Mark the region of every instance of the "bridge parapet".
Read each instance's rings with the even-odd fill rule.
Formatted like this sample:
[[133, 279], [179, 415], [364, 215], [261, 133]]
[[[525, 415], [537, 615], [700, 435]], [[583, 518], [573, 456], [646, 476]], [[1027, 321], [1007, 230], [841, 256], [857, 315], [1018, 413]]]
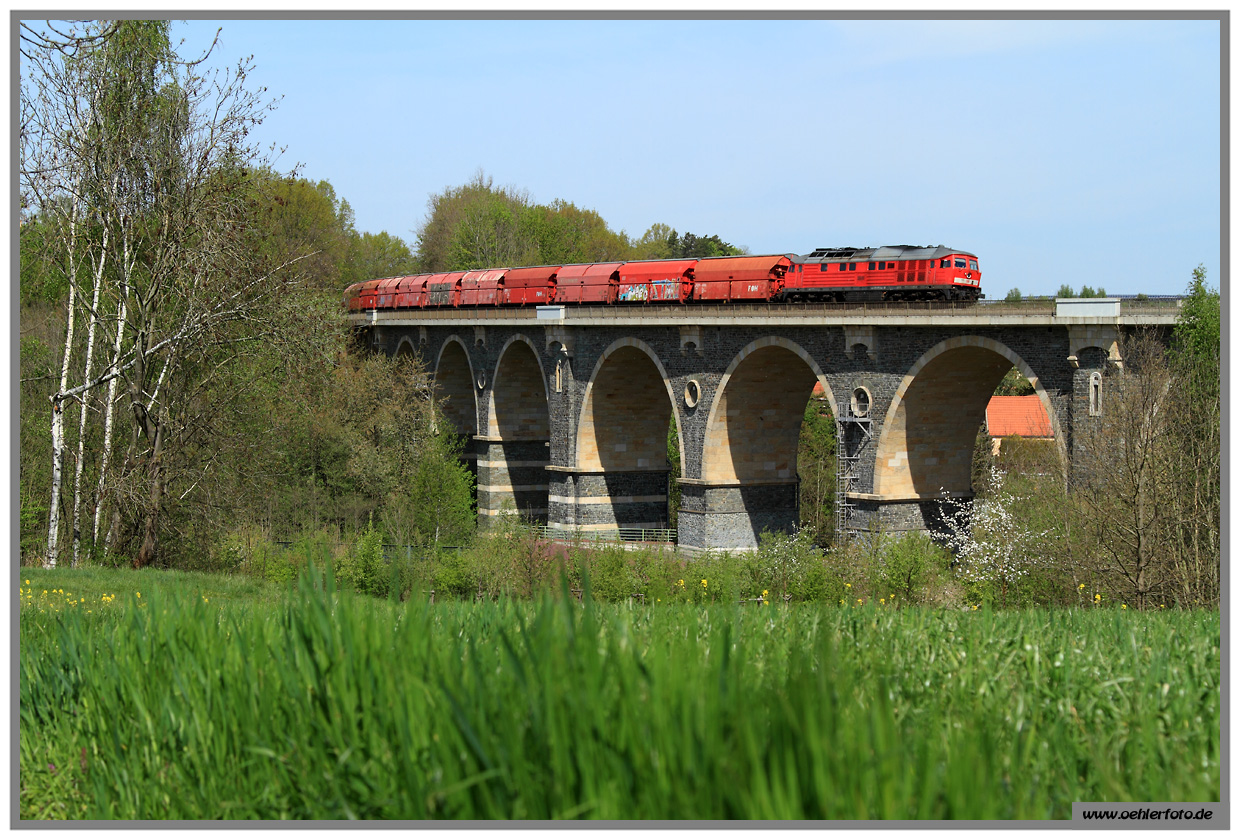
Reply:
[[1106, 298], [979, 302], [974, 304], [925, 302], [760, 304], [713, 304], [670, 306], [561, 306], [514, 308], [457, 308], [406, 310], [376, 310], [347, 316], [352, 327], [390, 326], [507, 324], [529, 326], [607, 326], [625, 324], [657, 326], [695, 324], [717, 326], [761, 324], [842, 326], [846, 325], [927, 326], [941, 325], [964, 326], [1062, 326], [1090, 322], [1114, 323], [1123, 326], [1175, 324], [1179, 314], [1180, 298], [1144, 299]]

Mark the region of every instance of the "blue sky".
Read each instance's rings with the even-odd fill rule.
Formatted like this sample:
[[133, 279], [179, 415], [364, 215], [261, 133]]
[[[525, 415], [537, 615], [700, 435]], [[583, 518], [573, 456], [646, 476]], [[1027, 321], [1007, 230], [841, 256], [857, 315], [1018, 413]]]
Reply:
[[1061, 284], [1103, 286], [1109, 293], [1179, 294], [1200, 262], [1217, 285], [1220, 261], [1220, 29], [1218, 21], [199, 21], [174, 24], [186, 55], [204, 47], [217, 27], [223, 27], [217, 59], [228, 64], [253, 53], [257, 68], [252, 80], [284, 98], [259, 137], [288, 147], [276, 167], [329, 181], [354, 210], [359, 231], [387, 231], [413, 244], [431, 195], [469, 180], [479, 170], [543, 203], [560, 198], [597, 211], [614, 228], [637, 238], [655, 221], [698, 234], [716, 234], [755, 253], [806, 252], [820, 246], [942, 243], [979, 254], [987, 295], [1054, 293]]

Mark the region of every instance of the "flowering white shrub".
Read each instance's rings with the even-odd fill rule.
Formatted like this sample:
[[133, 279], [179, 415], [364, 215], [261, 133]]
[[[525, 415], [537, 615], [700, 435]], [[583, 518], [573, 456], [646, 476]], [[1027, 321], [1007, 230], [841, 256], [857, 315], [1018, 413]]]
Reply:
[[1044, 562], [1041, 551], [1046, 532], [1032, 532], [1016, 518], [1015, 512], [1024, 500], [1005, 490], [1002, 473], [992, 464], [990, 474], [991, 495], [983, 499], [966, 502], [949, 511], [940, 506], [944, 528], [934, 532], [936, 537], [944, 541], [956, 557], [958, 574], [964, 581], [997, 585], [1004, 604], [1010, 585]]
[[818, 557], [818, 550], [814, 543], [814, 533], [812, 529], [799, 527], [792, 534], [764, 532], [759, 536], [760, 543], [756, 558], [758, 579], [767, 587], [783, 596], [787, 594], [792, 583], [804, 574], [811, 562]]

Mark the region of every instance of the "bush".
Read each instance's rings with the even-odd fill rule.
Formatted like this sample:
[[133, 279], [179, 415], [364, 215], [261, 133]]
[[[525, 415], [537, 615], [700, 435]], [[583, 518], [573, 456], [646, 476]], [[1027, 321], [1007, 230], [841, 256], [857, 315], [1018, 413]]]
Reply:
[[937, 571], [948, 566], [951, 558], [928, 536], [920, 532], [908, 532], [896, 539], [888, 542], [884, 549], [877, 575], [879, 588], [899, 597], [902, 602], [909, 604], [926, 602]]
[[836, 570], [830, 567], [827, 555], [809, 561], [798, 579], [794, 581], [791, 591], [794, 600], [836, 603], [846, 598], [844, 580]]
[[622, 545], [607, 545], [591, 553], [590, 559], [587, 565], [591, 595], [597, 600], [615, 603], [622, 602], [638, 591], [636, 577], [633, 573], [628, 553]]
[[765, 591], [781, 599], [802, 587], [804, 576], [816, 565], [820, 565], [821, 554], [813, 541], [814, 534], [808, 529], [800, 529], [792, 535], [764, 531], [759, 537], [759, 547], [750, 564], [753, 593], [755, 597]]
[[385, 565], [383, 550], [383, 533], [375, 529], [371, 518], [366, 529], [358, 538], [352, 551], [343, 558], [337, 569], [338, 580], [352, 588], [355, 592], [382, 596], [387, 594], [390, 576]]
[[432, 576], [433, 587], [437, 596], [442, 595], [457, 598], [472, 597], [477, 591], [479, 577], [473, 562], [473, 552], [447, 550], [438, 554], [435, 558]]

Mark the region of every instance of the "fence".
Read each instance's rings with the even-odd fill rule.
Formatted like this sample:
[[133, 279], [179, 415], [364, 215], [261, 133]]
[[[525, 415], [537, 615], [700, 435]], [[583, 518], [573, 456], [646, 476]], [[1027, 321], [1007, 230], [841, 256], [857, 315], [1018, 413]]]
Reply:
[[659, 544], [676, 544], [676, 531], [672, 529], [621, 528], [598, 530], [570, 530], [542, 525], [532, 525], [529, 529], [537, 538], [560, 542], [652, 543]]

